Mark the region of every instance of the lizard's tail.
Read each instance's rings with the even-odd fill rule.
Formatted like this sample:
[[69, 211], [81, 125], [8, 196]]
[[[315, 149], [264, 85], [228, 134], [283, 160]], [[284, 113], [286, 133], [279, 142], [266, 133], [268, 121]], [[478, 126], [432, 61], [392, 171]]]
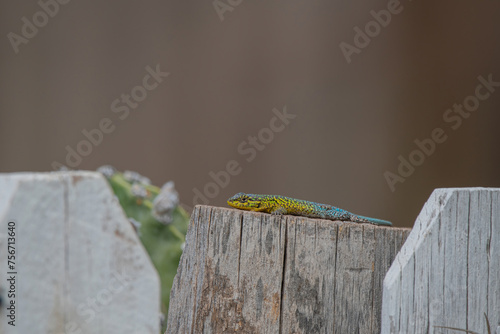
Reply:
[[378, 225], [391, 226], [392, 226], [392, 223], [388, 221], [379, 219], [362, 216], [356, 215], [352, 215], [351, 218], [352, 221], [362, 223], [369, 223]]

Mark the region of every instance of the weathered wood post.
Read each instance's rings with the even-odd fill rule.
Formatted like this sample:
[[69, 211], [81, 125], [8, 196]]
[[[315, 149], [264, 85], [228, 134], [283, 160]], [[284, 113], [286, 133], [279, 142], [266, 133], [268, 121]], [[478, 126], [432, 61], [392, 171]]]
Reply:
[[205, 206], [196, 206], [192, 215], [185, 247], [171, 293], [167, 333], [376, 333], [380, 333], [381, 293], [383, 279], [385, 274], [408, 234], [410, 229], [384, 227], [291, 216], [280, 216]]
[[384, 281], [382, 324], [382, 333], [456, 333], [460, 332], [477, 333], [500, 333], [500, 189], [476, 188], [464, 188], [462, 189], [438, 189], [433, 192], [416, 221], [415, 226], [387, 274]]
[[0, 174], [0, 333], [80, 334], [91, 333], [122, 334], [126, 333], [157, 334], [160, 330], [160, 296], [158, 275], [139, 239], [106, 181], [99, 172], [59, 172], [55, 173], [30, 173]]

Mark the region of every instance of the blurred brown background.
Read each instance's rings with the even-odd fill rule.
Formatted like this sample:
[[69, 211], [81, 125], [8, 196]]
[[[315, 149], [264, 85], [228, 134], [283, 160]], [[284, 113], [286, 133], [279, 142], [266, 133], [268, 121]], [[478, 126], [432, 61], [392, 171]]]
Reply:
[[[67, 147], [86, 153], [73, 168], [94, 169], [105, 164], [142, 173], [159, 185], [174, 179], [184, 205], [192, 207], [197, 189], [211, 205], [225, 205], [225, 200], [236, 192], [273, 193], [333, 204], [357, 213], [391, 220], [398, 226], [411, 226], [431, 191], [436, 187], [500, 186], [499, 130], [500, 87], [478, 88], [485, 100], [466, 97], [475, 95], [479, 75], [500, 83], [500, 2], [491, 0], [470, 2], [390, 1], [251, 1], [247, 0], [195, 1], [69, 1], [44, 0], [16, 2], [2, 0], [0, 12], [1, 50], [0, 103], [0, 172], [52, 170], [54, 161], [67, 165]], [[420, 165], [391, 190], [384, 173], [398, 173], [399, 155], [407, 159], [411, 155]], [[446, 137], [422, 163], [414, 140], [428, 139], [435, 128], [442, 128]], [[221, 172], [232, 159], [238, 163], [238, 173], [215, 187], [210, 172]], [[144, 90], [143, 78], [158, 65], [161, 72], [170, 72], [153, 90]], [[475, 111], [459, 125], [456, 113], [446, 114], [446, 110], [466, 100]], [[286, 105], [286, 113], [297, 116], [279, 133], [264, 128], [282, 129], [273, 109], [283, 112]], [[347, 58], [341, 48], [342, 41], [353, 47], [363, 45]], [[103, 120], [114, 131], [99, 136], [95, 131]], [[94, 145], [85, 144], [84, 130], [96, 134]], [[121, 99], [123, 94], [133, 94], [139, 101], [129, 101], [131, 108]], [[367, 26], [372, 37], [358, 36], [354, 28], [364, 31]], [[156, 82], [150, 78], [145, 81], [149, 88]], [[256, 136], [256, 145], [247, 137]], [[385, 27], [375, 21], [377, 15]]]

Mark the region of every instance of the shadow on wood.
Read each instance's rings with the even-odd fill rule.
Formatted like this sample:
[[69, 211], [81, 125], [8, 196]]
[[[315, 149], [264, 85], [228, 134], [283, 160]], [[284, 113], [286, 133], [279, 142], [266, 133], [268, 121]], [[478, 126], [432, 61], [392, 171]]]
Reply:
[[445, 327], [456, 328], [473, 333], [487, 333], [488, 322], [491, 326], [491, 333], [500, 333], [500, 189], [473, 188], [461, 189], [435, 189], [419, 215], [409, 237], [397, 256], [384, 281], [384, 293], [382, 323], [382, 333], [449, 333]]
[[382, 295], [382, 282], [385, 274], [408, 234], [410, 229], [381, 227], [367, 224], [358, 224], [291, 216], [275, 216], [267, 214], [204, 206], [196, 206], [192, 215], [185, 247], [171, 293], [167, 333], [379, 333]]

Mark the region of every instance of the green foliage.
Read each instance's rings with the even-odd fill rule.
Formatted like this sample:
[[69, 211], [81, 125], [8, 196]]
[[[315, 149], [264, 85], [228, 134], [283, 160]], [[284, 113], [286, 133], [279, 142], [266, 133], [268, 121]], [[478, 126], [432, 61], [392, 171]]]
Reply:
[[114, 172], [112, 173], [104, 173], [127, 216], [132, 220], [140, 223], [137, 229], [139, 237], [142, 242], [159, 274], [161, 282], [161, 292], [162, 312], [166, 315], [168, 311], [170, 292], [177, 269], [184, 244], [190, 216], [178, 204], [177, 194], [173, 188], [173, 184], [170, 185], [171, 194], [175, 200], [167, 203], [170, 207], [165, 220], [158, 216], [158, 204], [155, 200], [161, 192], [165, 190], [149, 184], [149, 179], [131, 178], [129, 172], [122, 173]]

